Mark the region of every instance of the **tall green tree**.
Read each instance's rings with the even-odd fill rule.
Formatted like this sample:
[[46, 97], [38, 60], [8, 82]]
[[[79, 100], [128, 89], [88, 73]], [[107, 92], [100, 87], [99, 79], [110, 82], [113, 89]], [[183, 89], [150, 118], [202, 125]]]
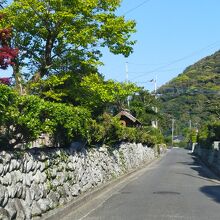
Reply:
[[216, 116], [217, 120], [214, 121], [217, 121], [218, 120], [219, 122], [220, 118], [220, 97], [219, 96], [215, 98], [217, 99], [209, 100], [207, 102], [207, 110], [212, 114], [215, 116]]
[[103, 77], [102, 77], [97, 74], [90, 74], [92, 75], [84, 76], [80, 84], [79, 91], [80, 94], [76, 95], [76, 101], [81, 105], [90, 109], [97, 115], [101, 114], [105, 111], [109, 111], [114, 114], [119, 112], [123, 108], [127, 108], [127, 98], [135, 93], [139, 91], [139, 88], [135, 85], [131, 83], [123, 83], [117, 82], [113, 80], [109, 80], [105, 81]]
[[59, 74], [70, 71], [73, 74], [77, 74], [82, 69], [93, 70], [101, 63], [100, 59], [102, 55], [101, 48], [106, 46], [113, 54], [122, 54], [127, 57], [132, 51], [132, 47], [135, 42], [130, 39], [131, 33], [135, 32], [135, 21], [125, 21], [124, 16], [117, 16], [115, 13], [120, 4], [121, 0], [76, 0], [72, 1], [64, 0], [14, 0], [3, 12], [6, 16], [6, 21], [11, 23], [15, 32], [13, 41], [14, 45], [20, 49], [21, 53], [17, 60], [14, 70], [14, 76], [20, 74], [22, 67], [26, 67], [27, 71], [26, 79], [36, 82], [41, 79], [45, 79], [49, 76]]
[[132, 94], [130, 102], [130, 109], [133, 115], [137, 117], [144, 125], [150, 125], [153, 120], [157, 120], [159, 119], [159, 115], [155, 110], [157, 106], [158, 109], [159, 105], [159, 101], [151, 94], [146, 90], [142, 88], [139, 88], [139, 91], [136, 93]]

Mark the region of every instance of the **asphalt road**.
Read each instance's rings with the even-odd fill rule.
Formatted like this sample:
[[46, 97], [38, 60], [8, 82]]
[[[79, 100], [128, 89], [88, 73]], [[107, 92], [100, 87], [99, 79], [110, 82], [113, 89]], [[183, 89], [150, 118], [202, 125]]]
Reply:
[[152, 165], [143, 173], [120, 188], [115, 190], [113, 194], [100, 203], [95, 201], [91, 201], [91, 204], [81, 208], [80, 215], [76, 213], [71, 213], [63, 219], [74, 220], [132, 220], [220, 220], [220, 183], [218, 178], [205, 166], [194, 158], [187, 150], [179, 149], [172, 149], [157, 163]]

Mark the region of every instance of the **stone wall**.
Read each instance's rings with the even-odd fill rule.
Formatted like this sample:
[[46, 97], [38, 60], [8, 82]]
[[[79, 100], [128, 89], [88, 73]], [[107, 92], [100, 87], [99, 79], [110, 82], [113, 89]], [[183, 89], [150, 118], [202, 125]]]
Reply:
[[40, 216], [44, 213], [68, 202], [74, 199], [82, 193], [92, 189], [137, 167], [145, 162], [150, 161], [158, 156], [158, 152], [141, 144], [122, 144], [115, 149], [105, 146], [88, 149], [81, 147], [74, 143], [71, 147], [64, 149], [57, 148], [41, 149], [32, 149], [28, 151], [0, 152], [0, 219], [30, 219], [36, 216]]
[[202, 161], [208, 165], [208, 166], [212, 168], [214, 172], [218, 175], [220, 175], [220, 150], [216, 149], [210, 149], [202, 148], [197, 145], [196, 145], [194, 150], [193, 153], [194, 153], [200, 157]]

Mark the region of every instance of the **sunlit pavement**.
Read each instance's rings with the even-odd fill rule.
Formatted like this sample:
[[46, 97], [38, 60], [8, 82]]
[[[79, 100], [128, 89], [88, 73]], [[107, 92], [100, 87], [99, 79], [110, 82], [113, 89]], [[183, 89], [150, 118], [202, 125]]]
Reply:
[[[129, 183], [119, 190], [116, 190], [110, 197], [100, 204], [90, 210], [82, 207], [80, 219], [91, 220], [96, 219], [117, 220], [152, 220], [184, 219], [191, 220], [216, 220], [220, 219], [220, 183], [217, 177], [202, 164], [195, 159], [193, 155], [186, 150], [175, 148], [177, 149], [171, 149], [163, 159], [158, 163], [154, 165], [143, 174]], [[64, 219], [76, 219], [73, 211]]]

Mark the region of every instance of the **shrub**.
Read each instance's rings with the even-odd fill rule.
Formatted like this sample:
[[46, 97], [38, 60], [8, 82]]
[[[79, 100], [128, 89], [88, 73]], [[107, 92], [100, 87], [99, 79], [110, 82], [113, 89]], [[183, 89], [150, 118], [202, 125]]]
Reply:
[[88, 129], [87, 136], [87, 140], [89, 144], [102, 143], [106, 142], [105, 141], [105, 135], [106, 137], [105, 132], [106, 132], [105, 128], [102, 123], [97, 123], [97, 121], [93, 120], [91, 120], [90, 123], [90, 125]]
[[35, 96], [15, 96], [14, 100], [13, 105], [8, 105], [6, 110], [4, 112], [4, 119], [1, 124], [3, 128], [1, 132], [0, 143], [2, 147], [14, 148], [13, 147], [19, 144], [27, 144], [32, 141], [36, 140], [43, 131], [43, 121], [44, 121], [41, 117], [41, 113], [45, 106], [45, 101]]
[[44, 120], [43, 127], [43, 131], [51, 135], [53, 141], [55, 146], [61, 146], [68, 145], [74, 139], [86, 139], [87, 137], [87, 132], [89, 128], [91, 117], [90, 112], [84, 108], [80, 107], [76, 107], [69, 105], [58, 103], [45, 102], [45, 106], [42, 112], [41, 113], [42, 119]]
[[220, 141], [220, 121], [216, 122], [215, 121], [212, 125], [211, 123], [208, 127], [209, 133], [208, 139], [209, 138], [211, 142], [216, 141]]
[[5, 122], [5, 121], [8, 116], [9, 108], [13, 106], [16, 102], [17, 98], [17, 95], [14, 90], [13, 90], [9, 87], [5, 85], [1, 84], [0, 85], [0, 126], [2, 126]]
[[116, 143], [124, 141], [129, 142], [133, 142], [147, 144], [148, 146], [152, 146], [159, 143], [163, 143], [160, 141], [163, 140], [161, 133], [155, 129], [152, 129], [149, 127], [138, 128], [134, 127], [128, 127], [122, 126], [118, 118], [105, 113], [99, 120], [99, 122], [94, 121], [89, 125], [91, 125], [89, 129], [88, 136], [89, 143], [96, 143], [98, 142], [103, 144], [104, 143], [108, 145], [116, 144]]
[[60, 103], [56, 103], [45, 101], [36, 96], [17, 96], [12, 89], [1, 86], [0, 88], [1, 96], [0, 101], [1, 111], [0, 124], [1, 122], [0, 141], [0, 146], [11, 148], [19, 144], [26, 144], [37, 139], [41, 133], [45, 133], [49, 134], [54, 143], [55, 146], [62, 146], [70, 143], [74, 139], [78, 138], [82, 139], [87, 137], [88, 126], [91, 119], [90, 112], [84, 108], [71, 106]]
[[219, 122], [215, 122], [203, 125], [200, 129], [198, 135], [198, 142], [202, 147], [206, 147], [210, 148], [211, 147], [213, 142], [216, 141], [220, 141], [220, 122], [218, 121]]
[[122, 126], [118, 118], [105, 113], [96, 121], [91, 118], [91, 114], [86, 108], [69, 105], [62, 103], [58, 103], [50, 102], [33, 95], [19, 96], [9, 87], [0, 84], [0, 109], [1, 113], [0, 118], [0, 146], [5, 147], [12, 148], [19, 144], [28, 145], [31, 141], [35, 141], [43, 132], [49, 135], [52, 141], [54, 146], [65, 146], [69, 144], [74, 140], [80, 139], [86, 140], [90, 143], [104, 143], [110, 145], [123, 141], [132, 142], [138, 142], [148, 144], [149, 146], [161, 143], [163, 139], [161, 133], [156, 129], [148, 127], [137, 128], [133, 127], [126, 127]]

